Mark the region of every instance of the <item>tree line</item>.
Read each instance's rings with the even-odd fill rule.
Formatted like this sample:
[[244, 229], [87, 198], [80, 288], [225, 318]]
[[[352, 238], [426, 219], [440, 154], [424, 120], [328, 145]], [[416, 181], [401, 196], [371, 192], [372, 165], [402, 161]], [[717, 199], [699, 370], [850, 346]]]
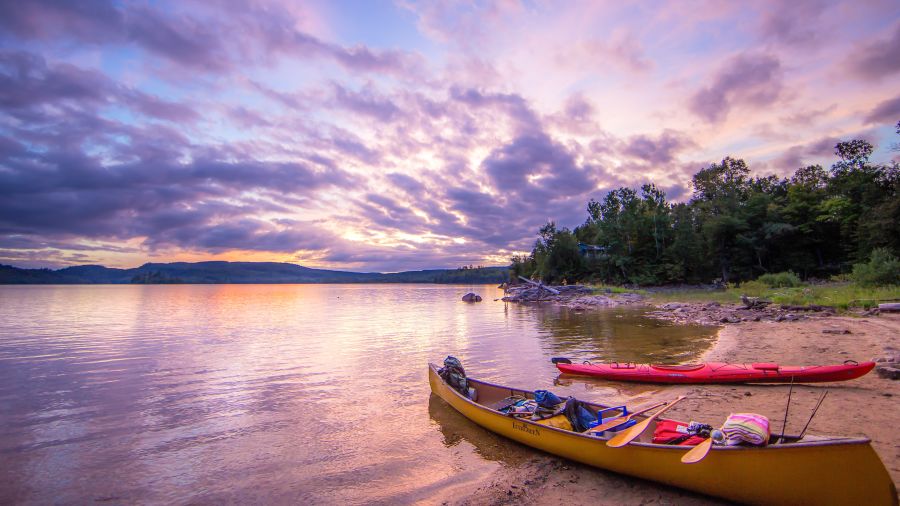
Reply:
[[[895, 259], [900, 252], [900, 171], [897, 161], [885, 164], [870, 161], [875, 146], [864, 140], [849, 140], [835, 145], [836, 162], [827, 170], [818, 164], [799, 168], [789, 179], [775, 176], [753, 177], [745, 160], [728, 157], [697, 172], [692, 178], [693, 195], [687, 203], [669, 203], [664, 192], [652, 183], [643, 184], [639, 191], [624, 186], [609, 192], [601, 201], [591, 199], [587, 206], [587, 221], [573, 230], [558, 228], [552, 220], [540, 229], [531, 255], [512, 257], [512, 276], [539, 277], [546, 282], [581, 281], [646, 285], [681, 283], [707, 283], [718, 279], [726, 283], [750, 280], [767, 273], [793, 271], [803, 278], [824, 278], [852, 271], [853, 265], [867, 261], [876, 250], [880, 258]], [[597, 248], [579, 247], [579, 243]]]

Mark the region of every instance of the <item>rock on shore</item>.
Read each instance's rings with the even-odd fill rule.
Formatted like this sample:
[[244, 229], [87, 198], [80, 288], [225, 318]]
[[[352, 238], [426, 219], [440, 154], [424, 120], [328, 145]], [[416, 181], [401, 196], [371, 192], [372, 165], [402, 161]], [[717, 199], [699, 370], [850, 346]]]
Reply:
[[805, 307], [763, 304], [721, 304], [717, 302], [697, 303], [688, 303], [672, 302], [656, 306], [657, 310], [647, 314], [652, 317], [683, 324], [715, 325], [759, 321], [787, 322], [803, 320], [815, 317], [834, 316], [835, 312], [833, 308], [817, 306], [809, 308]]
[[558, 295], [533, 285], [512, 285], [507, 290], [507, 295], [501, 299], [506, 302], [553, 302], [577, 310], [601, 307], [611, 307], [635, 303], [643, 301], [643, 296], [634, 293], [614, 294], [610, 293], [595, 295], [592, 288], [581, 285], [551, 286], [551, 288], [559, 292]]

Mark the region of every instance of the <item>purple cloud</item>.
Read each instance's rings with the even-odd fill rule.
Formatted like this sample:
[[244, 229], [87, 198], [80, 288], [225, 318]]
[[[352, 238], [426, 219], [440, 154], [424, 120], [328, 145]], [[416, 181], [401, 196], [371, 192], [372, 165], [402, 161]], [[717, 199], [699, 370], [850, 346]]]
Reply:
[[675, 155], [684, 149], [698, 146], [695, 142], [679, 132], [667, 129], [655, 138], [645, 135], [634, 136], [627, 139], [622, 152], [629, 156], [643, 160], [653, 165], [661, 165], [670, 163], [675, 159]]
[[861, 47], [850, 56], [849, 65], [850, 69], [862, 77], [876, 79], [887, 77], [900, 71], [900, 22], [894, 26], [891, 36], [876, 40]]
[[525, 199], [552, 200], [564, 195], [582, 194], [593, 189], [596, 185], [593, 167], [579, 167], [576, 163], [573, 155], [562, 146], [554, 142], [545, 134], [519, 136], [508, 144], [493, 151], [482, 163], [483, 168], [491, 180], [494, 187], [502, 194], [513, 194]]
[[0, 106], [13, 115], [30, 114], [32, 107], [44, 104], [56, 104], [81, 108], [116, 104], [124, 106], [146, 116], [164, 120], [190, 123], [199, 119], [199, 114], [187, 105], [169, 101], [120, 85], [97, 71], [84, 70], [69, 64], [48, 65], [41, 56], [25, 52], [0, 51]]
[[869, 124], [888, 123], [893, 125], [898, 121], [900, 121], [900, 96], [880, 102], [865, 118], [865, 122]]
[[700, 89], [690, 98], [688, 107], [696, 115], [712, 123], [723, 121], [733, 108], [741, 106], [763, 107], [771, 104], [779, 98], [782, 88], [781, 64], [777, 57], [764, 54], [740, 54], [728, 60], [716, 73], [710, 86]]
[[832, 4], [825, 0], [777, 0], [765, 6], [766, 11], [762, 15], [760, 28], [763, 37], [773, 39], [781, 43], [794, 44], [809, 44], [819, 39], [822, 35], [822, 29], [818, 24], [819, 19]]
[[378, 96], [370, 89], [365, 89], [359, 92], [354, 92], [334, 83], [334, 96], [336, 104], [342, 107], [362, 115], [369, 116], [383, 122], [388, 122], [396, 118], [400, 115], [400, 108], [388, 99]]
[[786, 150], [779, 156], [770, 162], [769, 165], [774, 171], [783, 174], [790, 174], [799, 168], [810, 164], [810, 161], [817, 161], [820, 159], [830, 157], [833, 153], [834, 147], [840, 140], [839, 138], [830, 136], [821, 138], [807, 144], [792, 146]]
[[378, 72], [402, 76], [414, 71], [421, 65], [421, 58], [412, 52], [394, 50], [376, 51], [362, 45], [346, 47], [320, 40], [295, 28], [296, 20], [292, 13], [274, 4], [259, 7], [251, 4], [231, 4], [226, 11], [214, 12], [209, 9], [195, 9], [194, 14], [158, 6], [154, 8], [102, 0], [84, 3], [50, 0], [36, 0], [29, 2], [8, 2], [0, 5], [0, 28], [22, 39], [41, 40], [71, 39], [81, 43], [104, 45], [133, 44], [147, 52], [186, 68], [219, 73], [234, 69], [238, 64], [266, 62], [276, 53], [306, 58], [325, 58], [353, 71]]
[[530, 131], [539, 130], [541, 122], [539, 118], [522, 97], [516, 94], [498, 93], [485, 93], [476, 89], [452, 87], [450, 91], [451, 100], [475, 108], [494, 108], [498, 109], [514, 121], [520, 131]]

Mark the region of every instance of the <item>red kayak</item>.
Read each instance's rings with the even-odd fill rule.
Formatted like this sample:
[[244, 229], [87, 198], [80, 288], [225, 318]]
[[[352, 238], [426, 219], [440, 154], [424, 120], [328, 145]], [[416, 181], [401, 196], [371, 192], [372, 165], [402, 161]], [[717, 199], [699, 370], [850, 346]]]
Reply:
[[858, 362], [849, 360], [840, 365], [812, 366], [780, 366], [774, 363], [732, 364], [714, 362], [691, 365], [662, 365], [629, 363], [583, 364], [572, 364], [570, 360], [561, 357], [552, 359], [562, 373], [590, 376], [613, 380], [638, 382], [688, 384], [712, 383], [787, 383], [791, 382], [806, 383], [845, 381], [860, 377], [871, 371], [875, 367], [875, 362]]

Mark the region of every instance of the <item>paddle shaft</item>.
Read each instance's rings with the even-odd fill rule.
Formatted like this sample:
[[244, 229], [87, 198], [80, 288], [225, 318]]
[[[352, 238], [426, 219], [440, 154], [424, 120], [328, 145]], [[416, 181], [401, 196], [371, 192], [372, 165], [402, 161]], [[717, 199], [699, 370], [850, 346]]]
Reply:
[[648, 411], [667, 404], [667, 402], [662, 402], [657, 404], [644, 408], [622, 417], [614, 419], [589, 429], [588, 432], [602, 432], [619, 426], [626, 423], [634, 417]]
[[670, 403], [643, 421], [628, 429], [622, 432], [608, 441], [606, 446], [613, 447], [620, 447], [626, 445], [641, 435], [654, 420], [669, 409], [685, 398], [687, 396], [680, 396]]

